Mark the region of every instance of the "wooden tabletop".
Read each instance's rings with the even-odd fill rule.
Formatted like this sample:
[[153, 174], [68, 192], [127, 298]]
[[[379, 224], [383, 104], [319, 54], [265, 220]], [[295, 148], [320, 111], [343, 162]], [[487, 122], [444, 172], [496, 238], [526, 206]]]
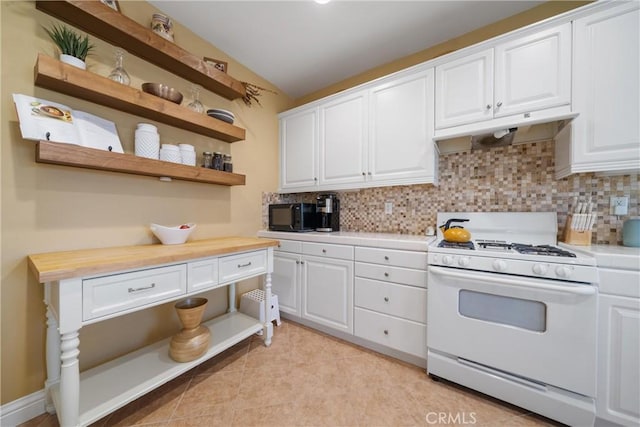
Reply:
[[102, 248], [34, 254], [28, 256], [29, 267], [40, 283], [113, 272], [213, 256], [216, 256], [277, 246], [278, 240], [249, 237], [222, 237], [217, 238], [193, 241], [178, 245], [166, 245], [158, 244]]

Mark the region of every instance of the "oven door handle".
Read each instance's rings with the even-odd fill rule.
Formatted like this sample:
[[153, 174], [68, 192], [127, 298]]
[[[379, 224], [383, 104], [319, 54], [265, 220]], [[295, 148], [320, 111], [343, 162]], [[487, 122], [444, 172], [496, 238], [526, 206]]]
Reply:
[[[595, 286], [587, 285], [558, 285], [546, 282], [540, 282], [529, 280], [520, 277], [516, 280], [503, 278], [492, 274], [490, 281], [496, 283], [513, 286], [518, 286], [530, 288], [536, 290], [544, 290], [553, 291], [578, 295], [592, 295], [596, 294], [596, 290]], [[483, 273], [476, 272], [472, 275], [455, 271], [445, 268], [433, 266], [428, 266], [429, 271], [437, 275], [469, 280]]]

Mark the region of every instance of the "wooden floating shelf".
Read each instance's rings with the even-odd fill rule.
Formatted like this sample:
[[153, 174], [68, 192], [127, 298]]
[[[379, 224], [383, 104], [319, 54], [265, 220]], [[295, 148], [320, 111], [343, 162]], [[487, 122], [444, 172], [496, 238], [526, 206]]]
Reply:
[[36, 1], [36, 8], [48, 14], [127, 51], [174, 74], [199, 85], [230, 100], [243, 97], [246, 93], [246, 89], [241, 82], [205, 63], [203, 59], [185, 50], [174, 43], [163, 38], [147, 28], [98, 1], [75, 0], [65, 1], [45, 1]]
[[131, 87], [120, 84], [105, 77], [68, 65], [46, 55], [39, 54], [34, 69], [34, 77], [35, 85], [86, 100], [149, 119], [168, 124], [175, 127], [228, 142], [239, 141], [245, 139], [245, 130], [241, 128], [209, 116], [191, 111], [187, 108]]
[[230, 186], [239, 185], [245, 185], [245, 175], [214, 170], [196, 166], [190, 166], [140, 157], [130, 154], [117, 153], [69, 144], [46, 141], [39, 141], [36, 146], [36, 162], [115, 172], [157, 177], [167, 177], [173, 179]]

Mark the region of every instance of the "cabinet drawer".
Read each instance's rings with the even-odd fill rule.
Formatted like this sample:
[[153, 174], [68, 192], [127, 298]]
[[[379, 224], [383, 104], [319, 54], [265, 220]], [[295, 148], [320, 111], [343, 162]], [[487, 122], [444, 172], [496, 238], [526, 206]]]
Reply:
[[355, 283], [355, 305], [359, 307], [377, 311], [386, 314], [422, 323], [426, 323], [427, 319], [427, 289], [384, 282], [361, 278], [356, 278]]
[[89, 320], [115, 313], [140, 307], [159, 301], [171, 299], [186, 293], [186, 264], [181, 264], [167, 267], [163, 267], [84, 280], [82, 285], [83, 311], [83, 320]]
[[355, 335], [361, 338], [413, 355], [423, 358], [426, 358], [427, 347], [426, 338], [427, 329], [425, 324], [423, 324], [386, 315], [359, 308], [355, 308], [354, 313]]
[[610, 294], [629, 297], [640, 297], [640, 271], [621, 270], [604, 268], [600, 268], [599, 271], [600, 278], [599, 291], [602, 294]]
[[415, 286], [426, 288], [427, 286], [427, 273], [425, 270], [421, 270], [372, 264], [357, 262], [355, 264], [355, 276], [360, 277]]
[[355, 261], [401, 267], [426, 270], [427, 268], [427, 253], [423, 252], [396, 250], [369, 248], [367, 247], [355, 247]]
[[303, 242], [303, 254], [323, 257], [336, 258], [346, 260], [354, 260], [354, 246], [329, 244]]
[[279, 240], [279, 244], [278, 245], [275, 249], [276, 251], [287, 252], [302, 253], [302, 242], [298, 241], [288, 240]]
[[212, 288], [218, 285], [218, 258], [211, 258], [213, 259], [200, 260], [202, 261], [189, 262], [187, 266], [187, 291], [190, 292], [198, 291]]
[[260, 251], [242, 254], [231, 255], [219, 258], [219, 279], [221, 284], [233, 282], [261, 274], [266, 273], [267, 269], [267, 250]]

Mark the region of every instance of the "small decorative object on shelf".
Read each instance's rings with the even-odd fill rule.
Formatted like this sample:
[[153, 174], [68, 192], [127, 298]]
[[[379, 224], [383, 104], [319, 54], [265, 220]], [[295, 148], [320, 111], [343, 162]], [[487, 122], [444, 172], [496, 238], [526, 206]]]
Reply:
[[118, 1], [116, 0], [100, 0], [100, 2], [115, 10], [119, 12], [120, 11], [119, 8]]
[[211, 169], [213, 164], [213, 154], [210, 152], [203, 152], [203, 167], [206, 168]]
[[226, 155], [226, 153], [223, 157], [223, 171], [228, 172], [233, 172], [232, 156], [230, 155]]
[[260, 102], [258, 97], [262, 95], [261, 91], [271, 92], [269, 93], [278, 94], [275, 91], [265, 88], [256, 85], [251, 83], [245, 82], [241, 82], [243, 86], [244, 86], [246, 90], [246, 94], [241, 98], [246, 105], [251, 106], [253, 101], [261, 106]]
[[205, 326], [200, 324], [205, 309], [208, 302], [206, 298], [190, 297], [175, 304], [175, 308], [179, 318], [183, 326], [182, 330], [171, 338], [169, 349], [169, 354], [172, 359], [178, 362], [188, 362], [196, 359], [202, 356], [208, 348], [211, 338], [211, 331]]
[[86, 65], [85, 60], [87, 56], [94, 47], [90, 42], [87, 35], [83, 38], [74, 31], [62, 25], [59, 26], [53, 25], [52, 29], [44, 28], [47, 33], [54, 42], [60, 51], [60, 60], [64, 62], [82, 69], [86, 69]]
[[215, 152], [213, 155], [212, 169], [222, 171], [223, 169], [223, 154], [220, 152]]
[[204, 111], [204, 105], [200, 102], [199, 97], [201, 86], [197, 85], [198, 84], [193, 84], [191, 87], [191, 91], [193, 99], [187, 106], [190, 109], [195, 112], [199, 113], [203, 113]]
[[225, 73], [229, 72], [228, 71], [228, 64], [227, 62], [211, 58], [205, 57], [204, 56], [203, 61], [207, 64], [212, 66], [216, 69]]
[[157, 34], [165, 39], [173, 42], [174, 40], [173, 22], [167, 15], [156, 13], [152, 15], [151, 25], [151, 29]]
[[135, 155], [137, 156], [159, 160], [160, 138], [157, 129], [154, 125], [143, 123], [138, 123], [135, 133]]
[[117, 82], [128, 86], [130, 83], [130, 77], [126, 71], [123, 67], [123, 63], [124, 51], [120, 49], [114, 51], [115, 57], [115, 68], [111, 72], [108, 78]]

